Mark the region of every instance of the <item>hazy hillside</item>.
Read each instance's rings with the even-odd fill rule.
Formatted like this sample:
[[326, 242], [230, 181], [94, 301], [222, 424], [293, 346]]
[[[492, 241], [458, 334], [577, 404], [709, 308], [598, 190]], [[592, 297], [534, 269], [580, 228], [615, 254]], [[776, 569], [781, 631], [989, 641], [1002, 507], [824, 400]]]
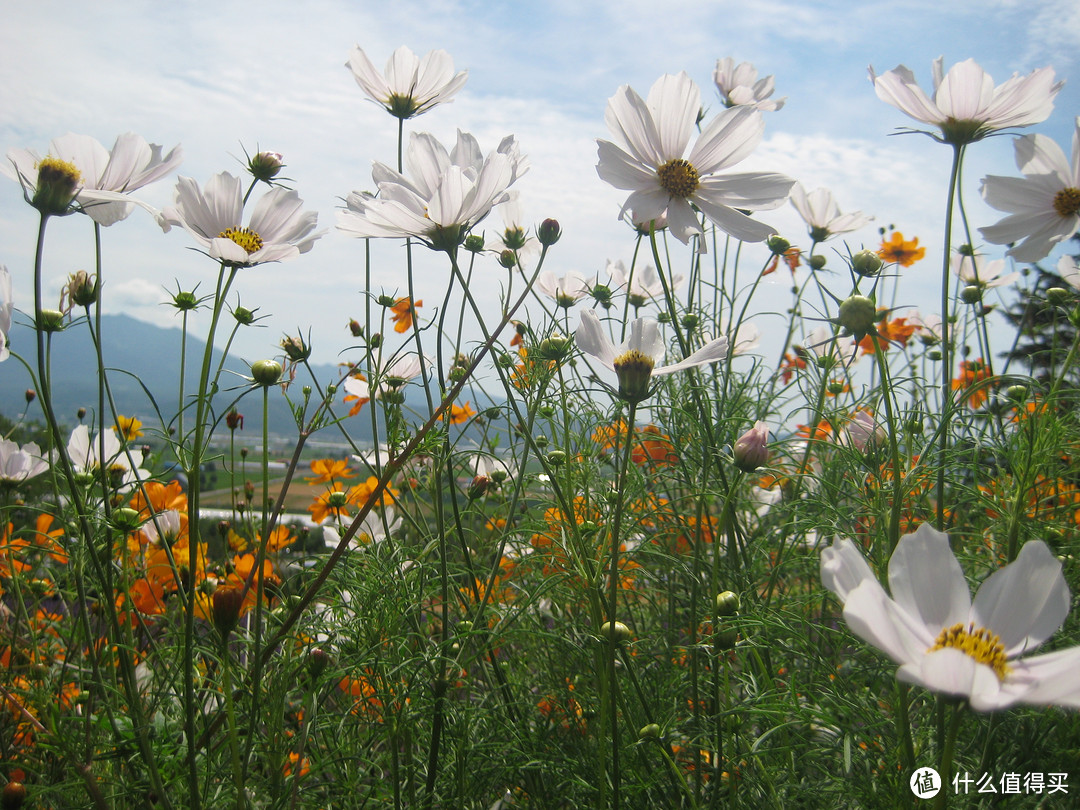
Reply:
[[[173, 419], [179, 408], [179, 393], [181, 329], [164, 329], [123, 315], [102, 316], [102, 349], [105, 365], [110, 368], [109, 381], [117, 411], [157, 428]], [[51, 360], [55, 410], [61, 423], [75, 425], [77, 409], [85, 407], [91, 416], [97, 411], [98, 397], [94, 348], [85, 324], [78, 324], [52, 336]], [[35, 386], [23, 365], [14, 357], [0, 365], [0, 413], [15, 419], [26, 408], [25, 390]], [[229, 403], [249, 387], [241, 375], [249, 373], [243, 362], [233, 357], [222, 376], [222, 391], [215, 400], [217, 407], [227, 410]], [[275, 388], [270, 395], [269, 427], [271, 434], [283, 437], [295, 436], [296, 428], [285, 399]], [[244, 415], [243, 437], [261, 436], [261, 396], [256, 392], [247, 395], [236, 408]], [[29, 326], [14, 324], [10, 338], [12, 351], [19, 354], [36, 370], [36, 336]], [[186, 389], [192, 395], [206, 343], [188, 336]], [[350, 422], [350, 431], [359, 441], [371, 436], [368, 420], [357, 418]], [[328, 365], [314, 367], [321, 381], [336, 379], [338, 367]], [[36, 402], [29, 407], [28, 419], [40, 419], [40, 408]], [[301, 401], [300, 379], [289, 394], [296, 401]], [[220, 352], [214, 352], [215, 367], [220, 361]]]

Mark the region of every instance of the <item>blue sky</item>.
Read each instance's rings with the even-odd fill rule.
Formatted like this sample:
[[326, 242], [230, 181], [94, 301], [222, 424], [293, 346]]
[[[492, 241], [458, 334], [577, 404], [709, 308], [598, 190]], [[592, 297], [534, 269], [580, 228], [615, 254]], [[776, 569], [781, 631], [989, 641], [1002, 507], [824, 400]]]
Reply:
[[[452, 143], [456, 127], [474, 133], [486, 150], [513, 132], [533, 165], [518, 185], [528, 220], [557, 216], [566, 232], [547, 266], [556, 272], [600, 273], [607, 259], [630, 259], [633, 239], [616, 218], [624, 195], [596, 178], [596, 138], [609, 138], [603, 119], [607, 99], [624, 83], [644, 94], [660, 74], [685, 70], [700, 84], [705, 105], [720, 109], [711, 74], [718, 58], [732, 56], [776, 77], [776, 96], [787, 96], [785, 109], [767, 115], [765, 140], [739, 169], [779, 171], [834, 192], [843, 210], [864, 210], [878, 220], [849, 239], [853, 247], [878, 245], [877, 226], [891, 224], [929, 247], [927, 258], [906, 273], [900, 304], [934, 301], [940, 274], [941, 224], [950, 150], [920, 135], [888, 136], [912, 121], [877, 99], [866, 75], [869, 63], [881, 72], [906, 63], [929, 88], [931, 60], [943, 54], [947, 66], [972, 56], [999, 82], [1049, 64], [1067, 81], [1049, 121], [1030, 130], [1048, 134], [1068, 151], [1080, 100], [1076, 43], [1080, 41], [1080, 5], [1073, 0], [865, 0], [861, 3], [797, 0], [667, 2], [567, 2], [343, 2], [85, 2], [8, 3], [0, 41], [0, 150], [26, 146], [44, 153], [51, 138], [69, 131], [93, 135], [109, 148], [117, 135], [130, 129], [168, 148], [181, 142], [186, 157], [178, 173], [203, 182], [218, 170], [238, 171], [243, 147], [282, 151], [295, 187], [329, 232], [310, 253], [291, 262], [245, 270], [237, 283], [243, 305], [272, 316], [239, 338], [238, 352], [249, 361], [274, 354], [283, 331], [310, 330], [317, 361], [330, 363], [351, 342], [344, 325], [362, 312], [363, 245], [334, 231], [334, 210], [352, 189], [371, 189], [371, 161], [394, 162], [395, 121], [364, 96], [343, 63], [356, 43], [379, 65], [402, 43], [418, 53], [443, 47], [470, 79], [456, 100], [408, 123]], [[212, 286], [216, 265], [188, 248], [194, 243], [178, 228], [166, 235], [138, 210], [128, 220], [105, 231], [105, 312], [123, 312], [163, 325], [178, 325], [173, 311], [159, 304], [168, 289]], [[0, 259], [15, 275], [16, 308], [30, 310], [35, 215], [13, 182], [0, 182]], [[52, 222], [46, 256], [46, 286], [54, 297], [69, 271], [92, 268], [92, 232], [85, 216]], [[993, 138], [972, 147], [965, 176], [969, 211], [978, 226], [999, 218], [978, 199], [978, 180], [987, 173], [1016, 175], [1010, 138]], [[403, 290], [399, 245], [377, 247], [374, 292]], [[422, 256], [417, 293], [433, 306], [447, 273], [438, 256]], [[759, 215], [799, 245], [806, 232], [791, 206]], [[760, 309], [784, 310], [789, 280], [780, 279], [761, 299]], [[174, 178], [143, 190], [141, 197], [159, 208], [171, 203]], [[494, 309], [501, 270], [489, 264], [484, 292]], [[776, 316], [763, 315], [761, 330], [779, 329]]]

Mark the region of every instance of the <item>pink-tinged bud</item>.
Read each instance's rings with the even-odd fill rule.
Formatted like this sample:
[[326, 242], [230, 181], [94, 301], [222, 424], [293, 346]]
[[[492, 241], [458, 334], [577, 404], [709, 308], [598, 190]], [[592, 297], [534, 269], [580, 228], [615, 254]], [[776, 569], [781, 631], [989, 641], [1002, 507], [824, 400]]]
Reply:
[[234, 409], [227, 413], [226, 418], [226, 423], [229, 430], [234, 431], [238, 429], [243, 429], [244, 416]]
[[547, 218], [541, 223], [537, 230], [537, 237], [541, 244], [546, 247], [554, 244], [560, 239], [562, 234], [561, 227], [558, 221], [552, 218]]
[[859, 410], [852, 418], [845, 428], [846, 435], [850, 445], [861, 451], [865, 450], [870, 446], [880, 441], [884, 441], [887, 436], [884, 426], [876, 424], [874, 416], [867, 411]]
[[258, 153], [249, 160], [248, 169], [251, 174], [257, 180], [269, 183], [276, 177], [284, 166], [283, 157], [279, 152], [263, 151]]
[[751, 472], [765, 465], [768, 460], [768, 429], [765, 422], [757, 421], [752, 428], [737, 440], [733, 448], [733, 453], [735, 465], [744, 472]]

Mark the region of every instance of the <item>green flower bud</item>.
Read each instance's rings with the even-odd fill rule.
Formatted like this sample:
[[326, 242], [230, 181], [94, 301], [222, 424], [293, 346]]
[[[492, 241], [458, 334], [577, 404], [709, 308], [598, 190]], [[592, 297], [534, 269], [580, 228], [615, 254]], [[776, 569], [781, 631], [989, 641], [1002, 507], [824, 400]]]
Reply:
[[291, 336], [285, 335], [279, 344], [284, 351], [289, 360], [295, 363], [302, 362], [310, 357], [311, 353], [311, 347], [307, 345], [301, 337], [297, 336]]
[[255, 319], [254, 312], [242, 306], [237, 306], [232, 313], [235, 320], [241, 325], [249, 325], [253, 323]]
[[1053, 305], [1061, 305], [1067, 302], [1070, 297], [1069, 291], [1063, 288], [1057, 287], [1051, 287], [1046, 290], [1046, 296], [1049, 303]]
[[876, 252], [869, 250], [862, 250], [852, 256], [851, 261], [853, 271], [859, 275], [865, 277], [873, 277], [877, 276], [883, 266], [884, 262]]
[[268, 183], [279, 174], [284, 165], [282, 155], [278, 153], [269, 151], [262, 151], [250, 158], [247, 165], [248, 170], [256, 180]]
[[189, 311], [195, 309], [198, 305], [198, 299], [194, 292], [183, 291], [179, 291], [173, 295], [172, 305], [179, 311]]
[[506, 269], [513, 269], [517, 264], [517, 258], [515, 252], [510, 249], [504, 249], [499, 256], [499, 264]]
[[88, 307], [97, 301], [99, 294], [99, 285], [97, 276], [92, 276], [82, 269], [69, 276], [67, 287], [67, 293], [72, 304], [82, 307]]
[[527, 236], [524, 230], [516, 225], [505, 229], [502, 238], [503, 243], [506, 248], [512, 251], [521, 250], [525, 245], [527, 240]]
[[838, 315], [836, 322], [850, 334], [858, 338], [863, 337], [874, 329], [877, 313], [876, 305], [870, 298], [860, 295], [852, 295], [840, 304]]
[[272, 360], [260, 360], [251, 365], [251, 370], [252, 376], [255, 383], [264, 387], [268, 387], [275, 384], [279, 381], [283, 371], [281, 364]]
[[659, 739], [661, 730], [659, 725], [655, 723], [651, 723], [646, 725], [639, 730], [639, 739], [643, 740], [654, 739]]
[[819, 254], [815, 254], [809, 258], [808, 262], [811, 270], [816, 271], [820, 270], [826, 266], [826, 256]]
[[981, 286], [974, 284], [963, 287], [960, 296], [963, 302], [969, 304], [974, 304], [978, 303], [982, 300], [983, 290]]
[[555, 450], [548, 453], [547, 458], [548, 463], [553, 466], [562, 466], [566, 461], [567, 456], [564, 451]]
[[572, 339], [561, 335], [554, 335], [542, 340], [537, 349], [537, 353], [543, 360], [558, 361], [563, 359], [572, 351], [573, 343]]
[[615, 644], [622, 644], [631, 639], [631, 631], [624, 623], [616, 621], [617, 622], [604, 622], [600, 628], [600, 633], [601, 637]]
[[62, 331], [64, 328], [64, 317], [63, 313], [57, 310], [47, 309], [43, 309], [40, 314], [40, 319], [36, 327], [46, 333], [53, 333]]
[[717, 615], [721, 617], [729, 617], [738, 613], [741, 608], [741, 601], [738, 595], [732, 591], [728, 590], [717, 595], [715, 601]]
[[543, 435], [539, 435], [534, 438], [534, 442], [536, 447], [540, 449], [543, 449], [547, 447], [549, 443], [548, 437]]
[[471, 234], [466, 239], [463, 246], [467, 251], [475, 254], [484, 250], [484, 239], [481, 235]]
[[681, 317], [681, 324], [687, 329], [691, 330], [696, 328], [700, 322], [700, 317], [693, 313], [688, 313]]
[[112, 522], [115, 528], [120, 531], [126, 533], [132, 532], [139, 528], [144, 522], [140, 514], [137, 510], [126, 507], [122, 507], [112, 511], [111, 516]]
[[790, 241], [778, 235], [774, 235], [767, 240], [766, 245], [774, 255], [780, 256], [790, 249], [791, 245]]
[[1008, 398], [1017, 404], [1021, 404], [1027, 400], [1028, 394], [1028, 387], [1021, 384], [1015, 384], [1007, 388], [1005, 392]]

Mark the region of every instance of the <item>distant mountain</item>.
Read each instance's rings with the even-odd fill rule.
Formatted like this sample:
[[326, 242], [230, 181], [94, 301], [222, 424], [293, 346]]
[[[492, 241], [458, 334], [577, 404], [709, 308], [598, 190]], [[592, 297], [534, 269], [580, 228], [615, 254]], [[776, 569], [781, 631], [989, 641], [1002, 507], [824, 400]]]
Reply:
[[[138, 418], [149, 428], [160, 430], [161, 424], [173, 421], [179, 408], [180, 353], [182, 332], [179, 328], [162, 328], [122, 315], [106, 315], [101, 318], [102, 352], [117, 413]], [[85, 325], [79, 324], [52, 335], [51, 361], [54, 409], [62, 425], [75, 426], [78, 408], [86, 408], [90, 420], [99, 408], [95, 350]], [[13, 357], [0, 365], [0, 413], [15, 420], [25, 409], [30, 421], [43, 421], [39, 403], [32, 403], [27, 411], [25, 390], [35, 386], [24, 366]], [[221, 376], [221, 390], [213, 401], [220, 416], [228, 409], [230, 403], [249, 386], [242, 376], [250, 373], [246, 363], [230, 357]], [[286, 399], [275, 386], [269, 397], [269, 432], [280, 439], [295, 437], [298, 433]], [[262, 397], [258, 392], [249, 393], [236, 407], [244, 416], [244, 427], [236, 436], [250, 443], [261, 436]], [[193, 401], [206, 342], [187, 336], [185, 388], [188, 404]], [[36, 335], [29, 326], [14, 324], [10, 335], [11, 347], [36, 370]], [[350, 433], [359, 441], [370, 440], [370, 420], [357, 417], [349, 422]], [[321, 381], [336, 380], [340, 372], [336, 365], [312, 366]], [[302, 402], [301, 379], [288, 392], [293, 402]], [[212, 356], [215, 369], [221, 360], [221, 352], [216, 350]], [[191, 406], [185, 419], [190, 426], [194, 411]], [[228, 435], [223, 424], [220, 433]]]

